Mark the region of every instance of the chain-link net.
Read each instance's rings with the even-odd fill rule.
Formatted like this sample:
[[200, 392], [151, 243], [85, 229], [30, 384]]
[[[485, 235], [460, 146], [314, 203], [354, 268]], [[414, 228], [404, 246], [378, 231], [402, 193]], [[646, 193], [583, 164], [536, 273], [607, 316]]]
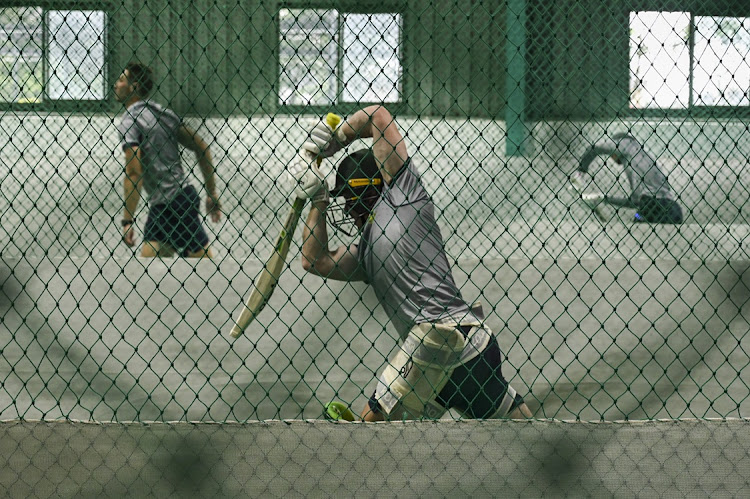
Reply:
[[[745, 419], [750, 411], [748, 241], [750, 65], [750, 10], [745, 2], [454, 1], [311, 4], [304, 2], [123, 2], [0, 6], [0, 239], [0, 408], [5, 458], [0, 486], [10, 496], [183, 495], [312, 495], [374, 491], [385, 495], [540, 496], [574, 491], [586, 495], [741, 495], [748, 485]], [[312, 128], [329, 111], [350, 118], [373, 103], [386, 107], [433, 214], [447, 264], [464, 305], [481, 303], [482, 320], [502, 350], [502, 373], [534, 415], [530, 421], [470, 421], [454, 406], [438, 421], [345, 424], [323, 421], [325, 404], [336, 399], [357, 413], [372, 407], [378, 377], [405, 346], [403, 324], [392, 323], [387, 307], [400, 295], [419, 310], [415, 324], [444, 318], [433, 309], [446, 305], [422, 282], [382, 294], [362, 258], [337, 262], [353, 280], [322, 279], [304, 268], [302, 232], [313, 230], [308, 202], [274, 291], [265, 307], [236, 340], [228, 334], [272, 253], [296, 192], [289, 175]], [[403, 255], [415, 228], [394, 217], [404, 234], [384, 229], [406, 274], [422, 279], [439, 266], [425, 248]], [[366, 136], [320, 164], [331, 189], [342, 157], [373, 142]], [[364, 242], [328, 227], [327, 248], [351, 245], [364, 254]], [[394, 191], [405, 176], [386, 169]], [[151, 69], [151, 86], [132, 61]], [[198, 228], [186, 222], [197, 205]], [[208, 250], [212, 258], [182, 258]]]

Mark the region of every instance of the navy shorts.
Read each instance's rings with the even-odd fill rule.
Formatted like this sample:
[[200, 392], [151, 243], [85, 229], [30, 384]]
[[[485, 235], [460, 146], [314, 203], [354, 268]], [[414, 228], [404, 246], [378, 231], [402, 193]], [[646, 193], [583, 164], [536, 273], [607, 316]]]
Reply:
[[179, 192], [172, 201], [166, 204], [161, 204], [151, 207], [144, 231], [144, 241], [155, 241], [161, 244], [168, 244], [184, 256], [188, 253], [200, 251], [208, 245], [209, 240], [206, 232], [203, 227], [200, 209], [200, 200], [196, 189], [189, 185]]
[[642, 196], [639, 205], [638, 211], [635, 216], [635, 222], [667, 224], [680, 224], [684, 221], [681, 206], [674, 201], [668, 199], [646, 196]]
[[[450, 379], [437, 396], [436, 401], [447, 409], [455, 408], [468, 418], [477, 419], [484, 419], [492, 417], [498, 410], [507, 391], [508, 383], [501, 374], [502, 352], [493, 333], [487, 347], [478, 356], [462, 365], [458, 366], [453, 372]], [[376, 413], [383, 412], [372, 394], [369, 403], [370, 409]], [[517, 394], [511, 408], [515, 408], [523, 403], [523, 398]]]

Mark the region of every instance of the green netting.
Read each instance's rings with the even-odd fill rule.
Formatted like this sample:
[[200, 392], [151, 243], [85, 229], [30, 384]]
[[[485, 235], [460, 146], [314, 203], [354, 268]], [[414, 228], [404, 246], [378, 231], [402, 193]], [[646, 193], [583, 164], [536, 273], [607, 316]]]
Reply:
[[[742, 1], [637, 2], [432, 0], [428, 2], [124, 2], [0, 6], [0, 241], [0, 419], [118, 422], [240, 422], [322, 418], [324, 404], [339, 399], [359, 413], [375, 389], [376, 379], [399, 344], [399, 335], [368, 284], [319, 278], [303, 270], [299, 226], [279, 282], [267, 306], [239, 339], [228, 334], [276, 241], [295, 190], [285, 174], [313, 125], [330, 111], [349, 118], [366, 105], [381, 104], [389, 110], [434, 206], [447, 260], [466, 304], [479, 302], [503, 353], [502, 373], [527, 402], [535, 420], [619, 421], [747, 418], [750, 405], [747, 221], [750, 96], [750, 8]], [[135, 247], [122, 241], [128, 143], [113, 85], [132, 60], [152, 68], [154, 88], [147, 98], [175, 112], [189, 131], [178, 150], [189, 183], [196, 189], [213, 259], [142, 257], [146, 221], [158, 191], [145, 192], [133, 212]], [[679, 206], [683, 220], [675, 224], [648, 222], [662, 206]], [[144, 169], [129, 177], [138, 183], [169, 149], [145, 151]], [[222, 220], [213, 222], [203, 201], [208, 194], [222, 202]], [[342, 152], [320, 164], [331, 188]], [[360, 240], [331, 230], [330, 248]], [[589, 165], [576, 190], [570, 180], [589, 152]], [[455, 409], [443, 417], [445, 426], [463, 418]]]

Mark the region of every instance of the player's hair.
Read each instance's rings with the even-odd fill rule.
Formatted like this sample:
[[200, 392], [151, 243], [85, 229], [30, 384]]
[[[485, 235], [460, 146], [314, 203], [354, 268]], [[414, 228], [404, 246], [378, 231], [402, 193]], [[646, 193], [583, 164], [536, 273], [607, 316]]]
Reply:
[[126, 65], [125, 70], [127, 70], [129, 74], [129, 78], [133, 83], [137, 83], [136, 92], [140, 97], [146, 97], [151, 93], [154, 84], [153, 77], [153, 72], [149, 66], [136, 62], [131, 62]]
[[[343, 205], [333, 206], [329, 210], [333, 216], [332, 224], [337, 229], [347, 234], [352, 235], [347, 226], [351, 225], [352, 219], [366, 220], [369, 216], [380, 195], [382, 184], [382, 177], [372, 149], [361, 149], [345, 157], [338, 165], [335, 185], [332, 193], [332, 197], [344, 197]], [[336, 214], [337, 209], [341, 216], [337, 219]]]

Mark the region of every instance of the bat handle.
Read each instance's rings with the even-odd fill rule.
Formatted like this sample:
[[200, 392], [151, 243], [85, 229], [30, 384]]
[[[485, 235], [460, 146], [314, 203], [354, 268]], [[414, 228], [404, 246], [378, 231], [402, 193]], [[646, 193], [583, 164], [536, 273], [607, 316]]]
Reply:
[[335, 131], [338, 127], [342, 120], [342, 117], [334, 113], [328, 113], [326, 116], [326, 122], [329, 127], [333, 130]]
[[[328, 113], [325, 118], [326, 124], [330, 127], [332, 131], [335, 131], [338, 127], [342, 120], [342, 117], [334, 113]], [[318, 166], [320, 166], [322, 162], [322, 157], [319, 156], [316, 161]]]

